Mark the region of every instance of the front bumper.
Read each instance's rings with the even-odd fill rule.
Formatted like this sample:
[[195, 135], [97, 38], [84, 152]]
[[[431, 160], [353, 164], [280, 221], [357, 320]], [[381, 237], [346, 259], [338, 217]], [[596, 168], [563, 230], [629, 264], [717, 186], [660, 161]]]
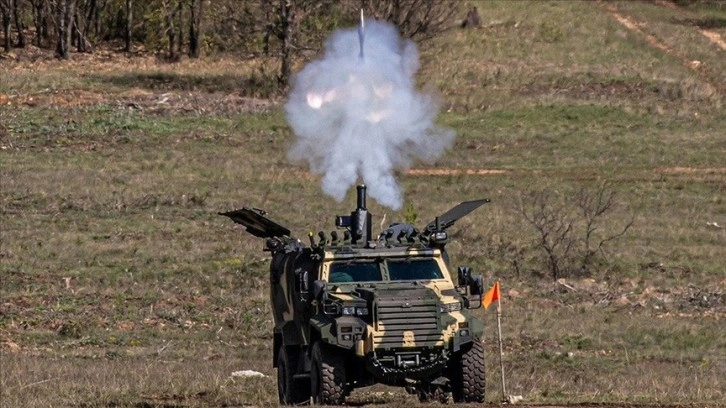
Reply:
[[393, 385], [398, 384], [407, 379], [414, 380], [420, 380], [431, 377], [445, 368], [449, 359], [449, 353], [443, 349], [428, 349], [424, 350], [420, 349], [416, 350], [403, 349], [398, 351], [388, 352], [384, 354], [370, 353], [365, 357], [366, 367], [369, 372], [381, 382]]

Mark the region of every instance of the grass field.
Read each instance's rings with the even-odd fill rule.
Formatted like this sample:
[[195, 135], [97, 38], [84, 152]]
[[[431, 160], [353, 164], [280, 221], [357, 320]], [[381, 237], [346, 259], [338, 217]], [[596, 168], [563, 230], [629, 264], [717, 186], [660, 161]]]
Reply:
[[[376, 223], [384, 213], [389, 221], [417, 215], [419, 226], [460, 201], [485, 197], [493, 201], [456, 224], [449, 247], [454, 265], [469, 264], [490, 283], [499, 278], [503, 289], [504, 362], [508, 391], [533, 404], [622, 404], [726, 406], [726, 113], [726, 51], [714, 38], [726, 39], [726, 9], [718, 5], [674, 6], [669, 2], [485, 2], [476, 3], [485, 25], [479, 30], [453, 30], [422, 47], [419, 82], [439, 90], [444, 110], [439, 121], [457, 131], [456, 145], [435, 163], [415, 163], [419, 173], [398, 173], [409, 209], [396, 212], [369, 202]], [[272, 93], [276, 61], [239, 62], [224, 56], [172, 64], [110, 52], [73, 56], [69, 63], [18, 51], [0, 63], [0, 407], [60, 406], [105, 407], [269, 406], [277, 403], [275, 375], [271, 362], [272, 315], [267, 298], [267, 259], [260, 242], [215, 213], [248, 205], [264, 209], [302, 238], [310, 228], [332, 230], [334, 214], [347, 214], [354, 206], [353, 191], [342, 204], [321, 195], [320, 177], [285, 157], [293, 138], [281, 107], [284, 97]], [[599, 240], [615, 234], [633, 220], [626, 234], [607, 243], [588, 273], [571, 271], [555, 282], [536, 242], [538, 235], [520, 214], [541, 198], [582, 227], [582, 218], [570, 201], [581, 190], [593, 195], [603, 186], [616, 195], [613, 207], [598, 221]], [[495, 312], [477, 311], [490, 329], [485, 337], [489, 403], [500, 401]], [[417, 405], [416, 400], [395, 389], [376, 388], [353, 394], [355, 404]], [[267, 378], [241, 378], [231, 374], [246, 369], [261, 371]], [[490, 174], [465, 174], [478, 169], [496, 170]]]

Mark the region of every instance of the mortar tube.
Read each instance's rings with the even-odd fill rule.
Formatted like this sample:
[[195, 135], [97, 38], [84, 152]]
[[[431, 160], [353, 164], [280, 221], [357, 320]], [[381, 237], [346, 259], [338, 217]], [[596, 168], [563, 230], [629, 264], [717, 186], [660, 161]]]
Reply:
[[365, 184], [361, 184], [357, 186], [357, 209], [361, 209], [365, 210], [366, 208], [366, 188]]

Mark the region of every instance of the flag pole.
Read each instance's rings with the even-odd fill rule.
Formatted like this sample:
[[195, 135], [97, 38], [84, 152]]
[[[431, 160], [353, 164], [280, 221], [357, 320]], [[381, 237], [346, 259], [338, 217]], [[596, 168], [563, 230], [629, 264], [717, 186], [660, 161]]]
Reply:
[[499, 353], [500, 361], [501, 377], [501, 381], [502, 399], [506, 400], [507, 396], [506, 392], [505, 379], [505, 374], [503, 360], [502, 330], [501, 329], [501, 297], [498, 297], [497, 302], [497, 319], [498, 333]]

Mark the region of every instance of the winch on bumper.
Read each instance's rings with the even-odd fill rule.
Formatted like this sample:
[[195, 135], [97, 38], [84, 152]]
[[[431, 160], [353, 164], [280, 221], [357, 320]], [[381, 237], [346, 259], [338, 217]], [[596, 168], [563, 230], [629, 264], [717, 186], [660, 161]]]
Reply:
[[439, 372], [445, 368], [448, 360], [448, 352], [443, 349], [435, 349], [431, 350], [423, 349], [417, 350], [405, 350], [389, 352], [376, 353], [376, 352], [369, 354], [366, 358], [366, 366], [369, 372], [381, 381], [385, 383], [396, 383], [406, 379], [418, 380], [430, 377], [435, 373]]

